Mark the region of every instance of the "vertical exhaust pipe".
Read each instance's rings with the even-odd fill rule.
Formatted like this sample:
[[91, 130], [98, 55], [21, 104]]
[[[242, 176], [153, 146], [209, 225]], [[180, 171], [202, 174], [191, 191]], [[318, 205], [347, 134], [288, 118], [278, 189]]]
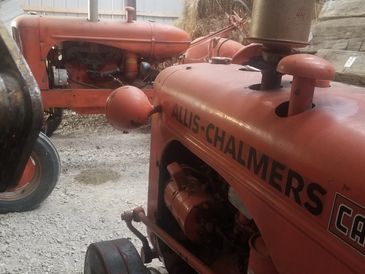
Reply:
[[127, 23], [131, 23], [135, 20], [133, 20], [133, 15], [135, 11], [135, 9], [131, 7], [128, 6], [125, 8], [126, 12], [126, 19]]
[[[137, 19], [136, 10], [137, 10], [136, 3], [138, 1], [134, 0], [125, 0], [124, 3], [125, 8], [130, 7], [134, 9], [129, 9], [129, 11], [128, 13], [128, 9], [126, 9], [127, 13], [127, 21], [132, 21]], [[129, 20], [128, 18], [129, 15]]]
[[88, 20], [92, 22], [98, 22], [99, 18], [98, 9], [98, 0], [88, 0]]

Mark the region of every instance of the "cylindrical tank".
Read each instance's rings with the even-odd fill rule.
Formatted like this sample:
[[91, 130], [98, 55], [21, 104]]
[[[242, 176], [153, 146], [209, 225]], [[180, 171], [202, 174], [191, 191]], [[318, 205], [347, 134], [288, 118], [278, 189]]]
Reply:
[[[131, 23], [113, 20], [101, 20], [96, 23], [87, 21], [83, 18], [41, 16], [29, 15], [23, 15], [13, 21], [12, 25], [16, 30], [20, 37], [22, 42], [23, 53], [28, 60], [27, 53], [33, 54], [40, 46], [40, 41], [42, 41], [41, 48], [41, 54], [43, 58], [48, 54], [50, 48], [65, 41], [83, 41], [110, 46], [128, 51], [133, 52], [142, 57], [148, 57], [156, 59], [166, 58], [175, 56], [185, 51], [189, 47], [191, 39], [188, 33], [173, 26], [149, 22], [133, 22]], [[33, 43], [23, 43], [29, 38]]]
[[261, 43], [268, 44], [283, 44], [289, 47], [302, 47], [308, 44], [308, 40], [315, 2], [314, 0], [277, 0], [273, 1], [263, 0], [255, 0], [254, 2], [252, 14], [252, 22], [250, 34], [250, 40]]

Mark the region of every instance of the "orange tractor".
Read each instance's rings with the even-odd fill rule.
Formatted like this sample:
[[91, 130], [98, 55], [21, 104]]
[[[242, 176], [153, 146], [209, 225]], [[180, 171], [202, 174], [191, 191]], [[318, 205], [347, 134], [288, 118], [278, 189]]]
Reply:
[[[260, 69], [247, 65], [252, 58], [257, 58], [257, 50], [241, 53], [243, 64], [229, 64], [230, 59], [212, 58], [210, 63], [183, 64], [165, 69], [156, 78], [154, 88], [155, 93], [152, 105], [142, 90], [135, 87], [125, 87], [112, 93], [107, 104], [107, 116], [114, 126], [121, 128], [131, 128], [144, 123], [152, 116], [150, 169], [147, 212], [140, 208], [121, 214], [129, 229], [142, 241], [142, 251], [140, 256], [128, 240], [122, 239], [90, 244], [85, 259], [85, 273], [121, 273], [126, 274], [159, 273], [144, 266], [155, 258], [161, 259], [168, 273], [175, 274], [203, 273], [302, 274], [336, 274], [365, 273], [365, 89], [329, 81], [336, 75], [333, 66], [319, 57], [303, 54], [293, 54], [293, 49], [306, 45], [315, 1], [283, 0], [272, 1], [254, 0], [250, 41], [262, 44]], [[140, 222], [146, 225], [150, 242], [134, 227], [133, 222]]]
[[24, 15], [17, 18], [12, 22], [13, 37], [17, 43], [31, 69], [40, 88], [45, 111], [49, 114], [45, 126], [45, 131], [49, 136], [59, 125], [62, 118], [62, 110], [68, 108], [82, 114], [89, 114], [104, 113], [106, 100], [113, 90], [124, 85], [132, 85], [143, 89], [150, 98], [152, 94], [152, 82], [158, 73], [157, 67], [164, 59], [176, 56], [186, 50], [190, 43], [190, 38], [187, 33], [175, 27], [151, 22], [138, 22], [134, 21], [135, 11], [132, 7], [126, 7], [126, 21], [98, 19], [97, 1], [89, 0], [89, 19], [81, 18], [29, 15]]
[[58, 180], [60, 169], [60, 160], [54, 146], [46, 136], [40, 133], [43, 117], [43, 111], [39, 89], [26, 63], [19, 50], [4, 26], [0, 23], [0, 51], [1, 55], [0, 64], [0, 213], [29, 210], [39, 205], [52, 191]]

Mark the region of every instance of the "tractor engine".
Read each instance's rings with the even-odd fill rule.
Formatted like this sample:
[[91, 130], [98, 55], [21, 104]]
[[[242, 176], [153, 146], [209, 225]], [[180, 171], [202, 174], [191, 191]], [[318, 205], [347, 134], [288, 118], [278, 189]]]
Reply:
[[157, 69], [153, 69], [152, 65], [140, 57], [133, 53], [116, 48], [99, 44], [87, 42], [74, 42], [68, 41], [52, 48], [48, 55], [47, 62], [49, 81], [51, 88], [64, 88], [66, 87], [74, 89], [81, 88], [116, 88], [123, 85], [130, 84], [142, 88], [146, 86], [152, 82], [158, 73]]
[[[247, 269], [250, 250], [250, 241], [256, 242], [260, 238], [258, 229], [234, 190], [230, 188], [228, 183], [207, 165], [201, 162], [199, 168], [173, 162], [167, 166], [169, 177], [163, 192], [165, 198], [161, 202], [161, 209], [164, 213], [158, 221], [161, 227], [167, 231], [180, 242], [185, 243], [189, 250], [214, 269], [216, 273], [246, 273]], [[176, 262], [169, 250], [163, 243], [159, 243], [160, 251], [165, 259], [167, 269], [172, 273], [196, 273], [191, 269], [187, 268], [183, 263]], [[264, 259], [271, 263], [270, 257], [266, 256]]]

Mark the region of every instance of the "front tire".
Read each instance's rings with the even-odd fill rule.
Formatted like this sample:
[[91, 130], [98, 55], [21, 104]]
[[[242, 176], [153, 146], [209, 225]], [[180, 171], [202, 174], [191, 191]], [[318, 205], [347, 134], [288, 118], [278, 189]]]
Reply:
[[5, 192], [0, 193], [0, 213], [19, 212], [31, 210], [35, 208], [48, 197], [54, 188], [59, 178], [60, 170], [60, 161], [59, 156], [55, 147], [47, 136], [42, 133], [41, 132], [35, 144], [22, 178], [16, 187], [7, 189]]
[[117, 239], [119, 240], [106, 241], [95, 243], [93, 243], [88, 247], [85, 258], [84, 270], [84, 274], [148, 274], [149, 272], [143, 264], [137, 251], [131, 242], [127, 239]]

